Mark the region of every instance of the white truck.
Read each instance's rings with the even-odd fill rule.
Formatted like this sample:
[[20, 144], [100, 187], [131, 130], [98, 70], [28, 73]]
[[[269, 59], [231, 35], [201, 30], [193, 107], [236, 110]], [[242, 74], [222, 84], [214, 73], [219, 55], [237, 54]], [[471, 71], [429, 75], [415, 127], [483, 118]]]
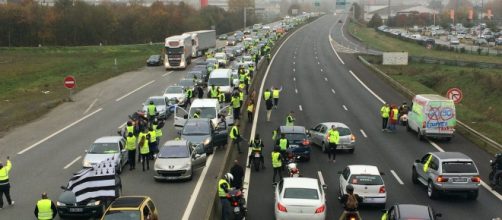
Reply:
[[187, 32], [183, 34], [190, 35], [192, 39], [192, 57], [199, 57], [203, 55], [208, 49], [217, 47], [216, 46], [216, 34], [215, 30], [198, 30], [200, 31]]
[[164, 64], [166, 70], [173, 69], [184, 69], [191, 63], [192, 51], [192, 39], [191, 35], [182, 34], [184, 35], [177, 35], [169, 37], [165, 39], [165, 55]]

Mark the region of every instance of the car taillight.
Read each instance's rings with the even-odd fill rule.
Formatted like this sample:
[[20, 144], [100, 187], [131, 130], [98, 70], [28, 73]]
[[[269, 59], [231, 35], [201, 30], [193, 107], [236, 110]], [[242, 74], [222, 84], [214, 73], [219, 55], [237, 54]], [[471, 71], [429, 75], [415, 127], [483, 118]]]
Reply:
[[442, 177], [443, 176], [438, 176], [436, 180], [438, 182], [448, 182], [448, 178]]
[[285, 208], [281, 203], [278, 203], [277, 206], [278, 211], [283, 212], [287, 212], [286, 206]]
[[379, 189], [379, 193], [385, 193], [386, 192], [385, 187], [386, 186], [381, 186]]
[[352, 142], [356, 140], [355, 134], [354, 136], [352, 133], [351, 138], [351, 140]]
[[323, 213], [325, 210], [325, 205], [324, 204], [322, 205], [318, 208], [316, 209], [315, 213]]
[[471, 180], [473, 182], [479, 183], [481, 181], [480, 177], [472, 177]]
[[238, 206], [238, 202], [234, 201], [233, 204], [234, 207]]
[[305, 139], [303, 141], [303, 145], [305, 145], [305, 146], [310, 144], [309, 140]]

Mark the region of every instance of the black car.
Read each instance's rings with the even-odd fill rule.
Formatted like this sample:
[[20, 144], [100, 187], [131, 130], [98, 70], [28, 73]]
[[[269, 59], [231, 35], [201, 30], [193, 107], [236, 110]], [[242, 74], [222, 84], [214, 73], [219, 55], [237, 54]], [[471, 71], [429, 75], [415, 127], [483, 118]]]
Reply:
[[205, 86], [206, 84], [205, 80], [204, 79], [203, 73], [202, 73], [201, 69], [193, 69], [189, 71], [186, 76], [186, 79], [193, 79], [195, 81], [195, 85], [198, 86]]
[[203, 64], [199, 64], [198, 62], [198, 64], [192, 67], [191, 70], [196, 71], [201, 71], [203, 81], [206, 82], [207, 82], [208, 78], [209, 78], [208, 69], [209, 68], [207, 68], [209, 64], [207, 63]]
[[147, 66], [159, 66], [163, 64], [163, 60], [161, 55], [153, 55], [149, 57], [146, 62], [147, 64]]
[[212, 154], [214, 151], [213, 147], [218, 146], [223, 146], [227, 144], [228, 138], [228, 132], [226, 128], [218, 129], [214, 127], [210, 119], [204, 118], [195, 119], [197, 118], [191, 118], [186, 121], [181, 132], [181, 138], [187, 140], [196, 145], [202, 143], [207, 154]]
[[[299, 157], [309, 162], [311, 153], [310, 139], [308, 138], [307, 131], [304, 126], [280, 126], [277, 138], [277, 142], [283, 133], [288, 141], [288, 147], [287, 151], [292, 153], [294, 157]], [[278, 146], [278, 141], [277, 143]]]
[[408, 204], [399, 204], [391, 207], [388, 211], [384, 210], [386, 217], [381, 218], [387, 220], [405, 220], [412, 219], [431, 220], [435, 220], [442, 216], [440, 213], [435, 213], [433, 209], [429, 206], [422, 205]]

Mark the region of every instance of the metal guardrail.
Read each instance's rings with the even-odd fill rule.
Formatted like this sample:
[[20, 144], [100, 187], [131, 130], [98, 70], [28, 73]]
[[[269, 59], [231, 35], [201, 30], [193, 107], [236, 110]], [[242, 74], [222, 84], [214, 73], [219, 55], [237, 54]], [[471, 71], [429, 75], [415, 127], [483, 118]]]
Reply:
[[[361, 56], [358, 56], [359, 60], [364, 64], [374, 71], [380, 74], [383, 78], [389, 82], [397, 89], [404, 93], [409, 98], [411, 98], [416, 94], [410, 90], [379, 69], [375, 66], [370, 63], [365, 59]], [[476, 138], [482, 142], [487, 146], [488, 146], [497, 151], [502, 151], [502, 145], [479, 132], [457, 119], [458, 125], [472, 136]]]

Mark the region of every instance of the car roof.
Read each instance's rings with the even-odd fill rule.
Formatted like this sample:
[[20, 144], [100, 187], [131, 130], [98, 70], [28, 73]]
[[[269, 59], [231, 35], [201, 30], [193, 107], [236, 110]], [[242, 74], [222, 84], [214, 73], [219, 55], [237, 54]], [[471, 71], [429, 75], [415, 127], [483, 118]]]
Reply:
[[210, 77], [208, 78], [225, 78], [229, 76], [231, 72], [231, 69], [215, 69], [217, 70], [213, 70], [210, 74]]
[[350, 173], [353, 174], [365, 174], [376, 175], [380, 175], [380, 173], [377, 167], [372, 165], [349, 165], [348, 168], [350, 169]]
[[417, 95], [417, 97], [421, 97], [422, 99], [426, 99], [432, 101], [453, 101], [445, 97], [435, 94], [419, 94], [421, 95]]
[[111, 208], [139, 208], [145, 201], [149, 199], [149, 197], [143, 196], [125, 196], [117, 198], [111, 205]]
[[106, 137], [101, 137], [95, 140], [94, 143], [117, 143], [124, 138], [121, 136], [104, 136]]
[[202, 98], [204, 99], [197, 99], [193, 100], [190, 106], [190, 108], [203, 107], [213, 107], [217, 106], [218, 102], [218, 100], [216, 99]]
[[296, 177], [294, 178], [284, 178], [283, 181], [283, 187], [286, 188], [313, 188], [318, 189], [319, 187], [318, 180], [313, 178], [301, 177]]
[[400, 218], [403, 219], [428, 219], [430, 218], [429, 207], [424, 205], [408, 204], [400, 204], [395, 206], [398, 209]]
[[444, 160], [458, 159], [465, 160], [472, 160], [471, 158], [464, 154], [459, 152], [430, 152], [433, 154], [439, 158], [439, 159]]
[[301, 126], [280, 126], [280, 132], [283, 133], [305, 133], [306, 131], [305, 127]]
[[183, 139], [181, 140], [171, 140], [167, 141], [163, 144], [163, 148], [164, 147], [174, 146], [187, 145], [189, 141], [187, 140], [183, 140]]
[[331, 128], [332, 125], [335, 125], [338, 129], [338, 127], [349, 128], [348, 126], [343, 123], [339, 122], [321, 122], [323, 123], [319, 123], [326, 126], [329, 128]]

